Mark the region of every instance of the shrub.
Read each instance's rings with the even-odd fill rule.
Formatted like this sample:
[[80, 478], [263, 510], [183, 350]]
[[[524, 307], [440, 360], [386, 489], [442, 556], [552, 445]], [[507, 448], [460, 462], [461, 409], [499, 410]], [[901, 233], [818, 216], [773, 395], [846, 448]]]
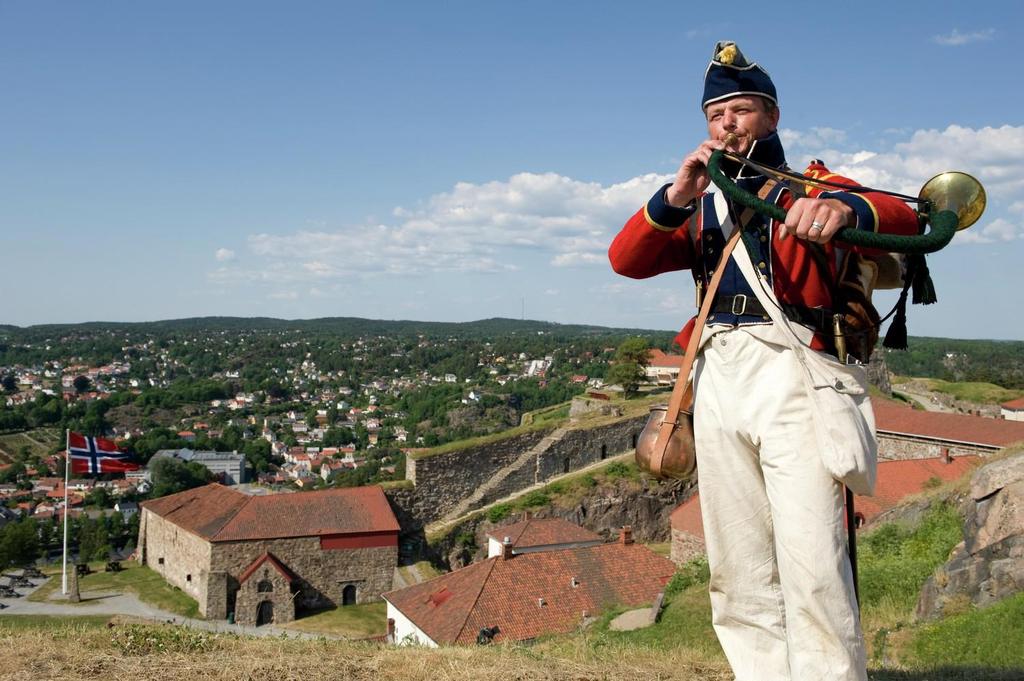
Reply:
[[604, 468], [604, 474], [607, 479], [612, 480], [621, 478], [632, 477], [635, 471], [626, 463], [621, 461], [614, 461]]
[[508, 504], [496, 504], [487, 511], [487, 518], [493, 523], [499, 522], [510, 515], [512, 510], [511, 506]]
[[709, 565], [705, 556], [701, 556], [686, 563], [676, 571], [665, 588], [665, 596], [669, 598], [695, 585], [708, 583], [710, 576]]
[[519, 501], [519, 505], [524, 508], [528, 508], [541, 507], [549, 505], [551, 501], [550, 497], [544, 490], [534, 490], [523, 496]]

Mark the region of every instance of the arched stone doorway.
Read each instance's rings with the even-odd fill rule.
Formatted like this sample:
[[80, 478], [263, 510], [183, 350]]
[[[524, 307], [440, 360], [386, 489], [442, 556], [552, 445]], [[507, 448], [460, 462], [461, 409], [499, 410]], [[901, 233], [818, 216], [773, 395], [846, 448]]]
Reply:
[[357, 593], [356, 586], [352, 584], [347, 584], [342, 591], [342, 606], [356, 605]]
[[262, 601], [259, 605], [257, 611], [256, 626], [260, 626], [272, 623], [273, 621], [273, 603], [270, 601]]

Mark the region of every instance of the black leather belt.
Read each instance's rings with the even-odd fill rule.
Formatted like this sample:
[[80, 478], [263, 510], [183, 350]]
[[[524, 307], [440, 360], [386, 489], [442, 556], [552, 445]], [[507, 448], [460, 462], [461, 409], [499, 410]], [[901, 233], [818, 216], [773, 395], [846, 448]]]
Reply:
[[[739, 316], [761, 316], [766, 320], [770, 318], [759, 300], [753, 296], [741, 294], [735, 295], [724, 295], [718, 296], [711, 306], [712, 313], [727, 313]], [[833, 311], [822, 308], [808, 308], [803, 306], [781, 303], [780, 305], [787, 318], [798, 323], [811, 327], [827, 336], [831, 334]]]

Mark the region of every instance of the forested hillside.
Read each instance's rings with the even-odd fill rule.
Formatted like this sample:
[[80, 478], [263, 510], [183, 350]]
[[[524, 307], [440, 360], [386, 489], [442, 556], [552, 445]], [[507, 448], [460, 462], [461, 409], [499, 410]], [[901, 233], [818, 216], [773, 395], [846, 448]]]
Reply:
[[934, 378], [956, 382], [979, 382], [990, 383], [1012, 389], [1024, 389], [1024, 341], [971, 340], [919, 337], [909, 338], [907, 351], [885, 351], [885, 357], [890, 371], [897, 375]]

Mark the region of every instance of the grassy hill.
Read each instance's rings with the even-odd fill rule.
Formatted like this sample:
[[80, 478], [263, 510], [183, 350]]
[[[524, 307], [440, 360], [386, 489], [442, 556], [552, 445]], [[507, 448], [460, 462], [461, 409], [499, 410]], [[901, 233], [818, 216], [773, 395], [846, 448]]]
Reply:
[[[680, 569], [666, 590], [666, 605], [656, 626], [631, 632], [612, 632], [607, 624], [617, 612], [610, 612], [592, 626], [569, 635], [548, 637], [532, 643], [433, 649], [388, 647], [369, 643], [328, 640], [256, 639], [155, 625], [92, 618], [0, 617], [0, 679], [192, 679], [207, 676], [218, 679], [351, 679], [443, 681], [469, 679], [544, 679], [549, 681], [682, 679], [721, 681], [732, 678], [710, 623], [706, 565], [698, 560]], [[1024, 679], [1024, 593], [979, 611], [966, 606], [958, 613], [934, 623], [915, 622], [912, 613], [920, 587], [963, 536], [956, 501], [966, 485], [962, 481], [931, 490], [907, 502], [916, 509], [861, 535], [861, 594], [871, 680], [878, 681], [1007, 681]]]

